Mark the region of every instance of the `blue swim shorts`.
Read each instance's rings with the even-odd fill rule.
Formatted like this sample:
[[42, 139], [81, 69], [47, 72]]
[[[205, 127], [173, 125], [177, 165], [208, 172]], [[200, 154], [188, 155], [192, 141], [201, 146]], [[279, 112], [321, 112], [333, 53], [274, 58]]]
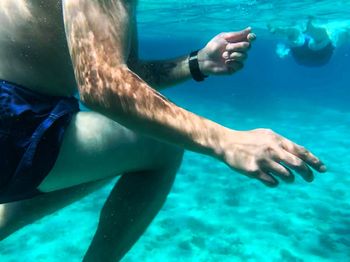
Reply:
[[78, 100], [74, 97], [52, 96], [44, 95], [25, 88], [19, 85], [0, 80], [0, 203], [3, 203], [27, 199], [40, 194], [40, 191], [36, 189], [48, 174], [54, 165], [57, 158], [64, 133], [74, 114], [79, 111], [79, 105]]

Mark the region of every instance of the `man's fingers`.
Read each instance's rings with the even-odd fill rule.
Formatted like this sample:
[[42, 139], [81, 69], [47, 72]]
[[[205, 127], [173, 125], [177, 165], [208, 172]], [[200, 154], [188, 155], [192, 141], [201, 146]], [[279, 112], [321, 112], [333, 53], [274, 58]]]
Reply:
[[248, 40], [248, 36], [251, 32], [251, 28], [249, 27], [241, 31], [237, 32], [232, 32], [224, 33], [223, 36], [225, 40], [231, 43], [243, 41], [247, 41]]
[[235, 52], [231, 53], [227, 51], [226, 50], [223, 54], [223, 58], [226, 60], [230, 59], [233, 60], [242, 62], [246, 60], [247, 58], [247, 54], [245, 53], [239, 52]]
[[312, 171], [301, 159], [287, 151], [282, 151], [276, 159], [279, 162], [281, 162], [288, 167], [294, 170], [298, 173], [303, 177], [305, 181], [310, 182], [312, 182], [314, 178], [313, 172]]
[[246, 52], [250, 47], [250, 43], [248, 42], [241, 42], [237, 43], [231, 43], [227, 44], [226, 49], [226, 51], [231, 52]]
[[264, 170], [267, 173], [277, 176], [283, 180], [288, 183], [290, 183], [294, 182], [295, 178], [292, 172], [287, 168], [279, 163], [275, 162], [271, 160], [265, 165]]
[[258, 175], [255, 177], [267, 186], [272, 187], [274, 187], [278, 186], [278, 181], [272, 176], [262, 171], [260, 171]]
[[302, 160], [307, 164], [319, 172], [326, 172], [326, 167], [323, 162], [314, 155], [309, 151], [303, 147], [298, 145], [287, 139], [282, 140], [282, 148], [292, 154], [296, 156]]
[[245, 65], [241, 62], [234, 60], [230, 59], [226, 59], [228, 60], [225, 60], [225, 63], [227, 67], [229, 72], [231, 73], [241, 70], [244, 66]]

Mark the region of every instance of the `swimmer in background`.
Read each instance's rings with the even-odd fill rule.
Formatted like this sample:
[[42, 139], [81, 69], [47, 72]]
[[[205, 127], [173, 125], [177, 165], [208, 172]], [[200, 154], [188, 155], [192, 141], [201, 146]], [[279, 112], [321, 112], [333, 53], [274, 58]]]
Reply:
[[298, 64], [309, 67], [318, 67], [326, 65], [330, 60], [333, 55], [335, 48], [349, 39], [349, 30], [343, 30], [338, 32], [338, 34], [332, 37], [325, 27], [317, 26], [313, 25], [313, 19], [309, 18], [304, 32], [300, 28], [294, 27], [275, 27], [268, 25], [269, 31], [274, 34], [285, 37], [287, 41], [287, 44], [278, 44], [276, 51], [277, 55], [282, 58], [290, 54]]

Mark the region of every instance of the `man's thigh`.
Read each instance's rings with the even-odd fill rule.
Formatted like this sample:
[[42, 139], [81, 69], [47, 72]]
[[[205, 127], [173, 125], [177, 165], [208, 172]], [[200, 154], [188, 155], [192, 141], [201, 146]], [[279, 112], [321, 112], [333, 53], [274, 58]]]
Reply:
[[38, 188], [40, 190], [44, 192], [48, 192], [69, 187], [87, 182], [98, 180], [119, 175], [123, 173], [147, 170], [154, 170], [169, 162], [174, 152], [180, 151], [178, 148], [165, 144], [153, 139], [135, 133], [102, 115], [94, 112], [79, 112], [73, 118], [65, 133], [64, 138], [60, 152], [54, 167]]

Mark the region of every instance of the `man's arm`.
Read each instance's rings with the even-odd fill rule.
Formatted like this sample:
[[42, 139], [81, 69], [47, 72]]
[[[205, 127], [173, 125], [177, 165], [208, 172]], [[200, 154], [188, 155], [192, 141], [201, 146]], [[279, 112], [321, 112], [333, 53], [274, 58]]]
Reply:
[[275, 186], [278, 182], [269, 172], [273, 172], [287, 180], [291, 178], [292, 174], [278, 162], [282, 162], [300, 173], [306, 180], [311, 181], [313, 176], [307, 164], [320, 171], [324, 169], [322, 163], [308, 151], [286, 139], [270, 131], [258, 130], [243, 132], [231, 130], [211, 121], [198, 116], [175, 105], [161, 95], [128, 69], [123, 51], [130, 26], [130, 6], [122, 1], [111, 1], [107, 0], [98, 2], [87, 0], [65, 0], [64, 5], [64, 13], [67, 37], [82, 101], [89, 107], [135, 131], [184, 148], [220, 159], [232, 168], [244, 174], [257, 179], [270, 186]]
[[[255, 39], [255, 35], [251, 33], [250, 28], [239, 32], [221, 33], [215, 37], [202, 49], [198, 52], [198, 61], [201, 72], [206, 75], [215, 75], [232, 74], [242, 68], [242, 63], [247, 57], [246, 53], [250, 46], [250, 42]], [[192, 79], [189, 67], [189, 55], [186, 55], [172, 59], [147, 61], [140, 59], [138, 51], [138, 37], [136, 16], [132, 20], [132, 34], [130, 54], [127, 63], [129, 68], [151, 86], [157, 90], [160, 90], [180, 83]]]
[[150, 61], [138, 60], [132, 63], [128, 64], [129, 68], [151, 86], [157, 90], [161, 90], [165, 88], [173, 86], [185, 81], [191, 79], [191, 75], [188, 66], [188, 56], [181, 57], [167, 60], [154, 61]]
[[64, 13], [67, 37], [82, 102], [92, 109], [103, 114], [133, 130], [173, 144], [181, 146], [194, 151], [210, 155], [214, 154], [213, 150], [217, 150], [218, 139], [227, 129], [209, 120], [202, 118], [175, 105], [151, 87], [127, 67], [123, 49], [129, 32], [130, 20], [128, 6], [121, 1], [103, 1], [99, 4], [93, 1], [83, 0], [65, 0]]

